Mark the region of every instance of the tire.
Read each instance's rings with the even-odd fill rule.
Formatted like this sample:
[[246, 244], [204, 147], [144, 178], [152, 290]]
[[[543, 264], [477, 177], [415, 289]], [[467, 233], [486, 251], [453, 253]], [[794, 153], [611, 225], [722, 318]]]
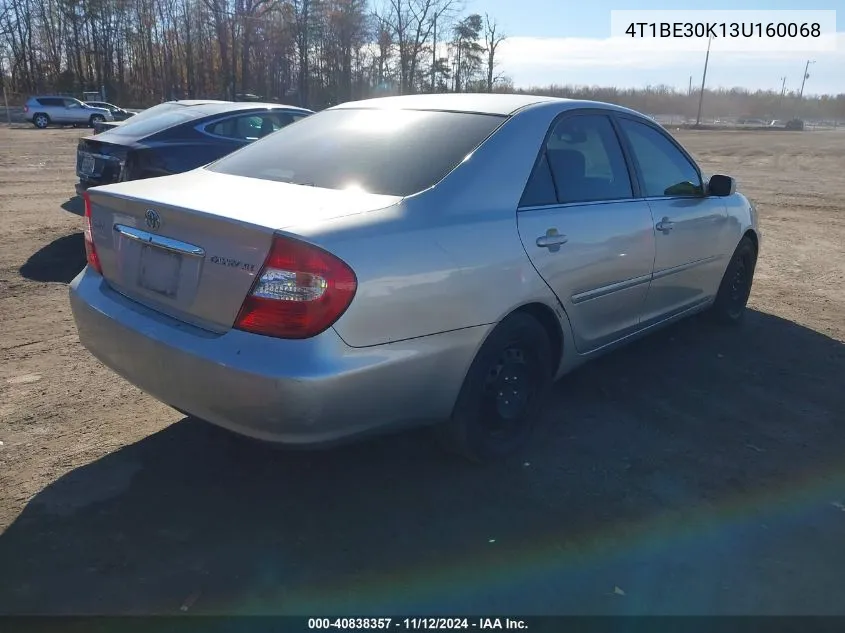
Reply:
[[94, 128], [96, 123], [100, 123], [105, 121], [105, 117], [101, 115], [97, 114], [95, 114], [90, 116], [89, 122], [89, 126], [93, 128]]
[[529, 440], [544, 397], [552, 381], [552, 360], [550, 339], [544, 327], [530, 315], [516, 312], [499, 323], [488, 337], [474, 359], [466, 376], [450, 419], [435, 428], [439, 440], [448, 450], [459, 453], [475, 463], [486, 463], [506, 457], [520, 450]]
[[48, 115], [44, 113], [36, 113], [33, 117], [32, 122], [35, 127], [41, 129], [46, 129], [50, 124], [50, 119]]
[[753, 241], [747, 235], [739, 243], [730, 261], [723, 277], [713, 306], [711, 310], [711, 315], [717, 322], [728, 325], [740, 324], [743, 320], [746, 310], [747, 301], [750, 295], [757, 258], [757, 250]]

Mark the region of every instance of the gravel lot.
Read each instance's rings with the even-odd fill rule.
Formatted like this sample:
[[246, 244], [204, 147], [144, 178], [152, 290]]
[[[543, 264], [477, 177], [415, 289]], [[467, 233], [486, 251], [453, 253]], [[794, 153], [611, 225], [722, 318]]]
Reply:
[[0, 128], [0, 215], [3, 227], [0, 282], [0, 613], [207, 613], [465, 613], [509, 615], [551, 613], [845, 613], [845, 285], [845, 133], [678, 132], [708, 171], [733, 174], [759, 207], [764, 238], [747, 324], [737, 331], [720, 330], [694, 318], [576, 371], [557, 385], [536, 441], [521, 458], [483, 470], [443, 456], [423, 433], [408, 433], [320, 453], [281, 451], [241, 442], [159, 404], [102, 367], [78, 344], [65, 286], [84, 265], [81, 202], [73, 196], [75, 145], [83, 130]]

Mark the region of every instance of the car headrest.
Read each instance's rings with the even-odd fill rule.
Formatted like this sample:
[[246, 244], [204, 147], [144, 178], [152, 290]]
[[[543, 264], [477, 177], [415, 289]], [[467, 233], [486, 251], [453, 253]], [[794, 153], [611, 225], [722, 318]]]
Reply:
[[553, 149], [549, 148], [547, 151], [549, 162], [553, 172], [560, 173], [564, 173], [571, 178], [584, 178], [586, 174], [586, 163], [584, 155], [580, 152], [576, 150], [564, 149]]
[[271, 120], [265, 118], [262, 123], [260, 134], [261, 137], [268, 135], [274, 131], [274, 127]]

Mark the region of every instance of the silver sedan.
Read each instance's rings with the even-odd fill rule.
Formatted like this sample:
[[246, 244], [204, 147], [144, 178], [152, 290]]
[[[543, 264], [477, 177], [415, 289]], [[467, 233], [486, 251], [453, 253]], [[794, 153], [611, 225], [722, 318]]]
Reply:
[[184, 174], [93, 188], [85, 196], [87, 266], [71, 284], [70, 299], [81, 342], [104, 364], [151, 395], [178, 410], [252, 438], [295, 445], [320, 445], [380, 430], [431, 423], [449, 446], [480, 462], [502, 457], [524, 446], [550, 384], [576, 366], [641, 335], [703, 310], [728, 325], [742, 321], [761, 241], [755, 208], [727, 175], [704, 176], [690, 154], [658, 124], [637, 112], [608, 104], [533, 96], [453, 94], [395, 97], [347, 103], [313, 115], [212, 164]]

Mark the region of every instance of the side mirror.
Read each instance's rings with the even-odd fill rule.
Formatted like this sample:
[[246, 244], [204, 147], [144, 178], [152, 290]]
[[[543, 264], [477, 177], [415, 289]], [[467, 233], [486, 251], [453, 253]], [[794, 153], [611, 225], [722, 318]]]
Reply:
[[710, 177], [708, 184], [708, 195], [720, 197], [725, 197], [733, 195], [736, 190], [736, 183], [735, 179], [729, 176], [716, 174]]

